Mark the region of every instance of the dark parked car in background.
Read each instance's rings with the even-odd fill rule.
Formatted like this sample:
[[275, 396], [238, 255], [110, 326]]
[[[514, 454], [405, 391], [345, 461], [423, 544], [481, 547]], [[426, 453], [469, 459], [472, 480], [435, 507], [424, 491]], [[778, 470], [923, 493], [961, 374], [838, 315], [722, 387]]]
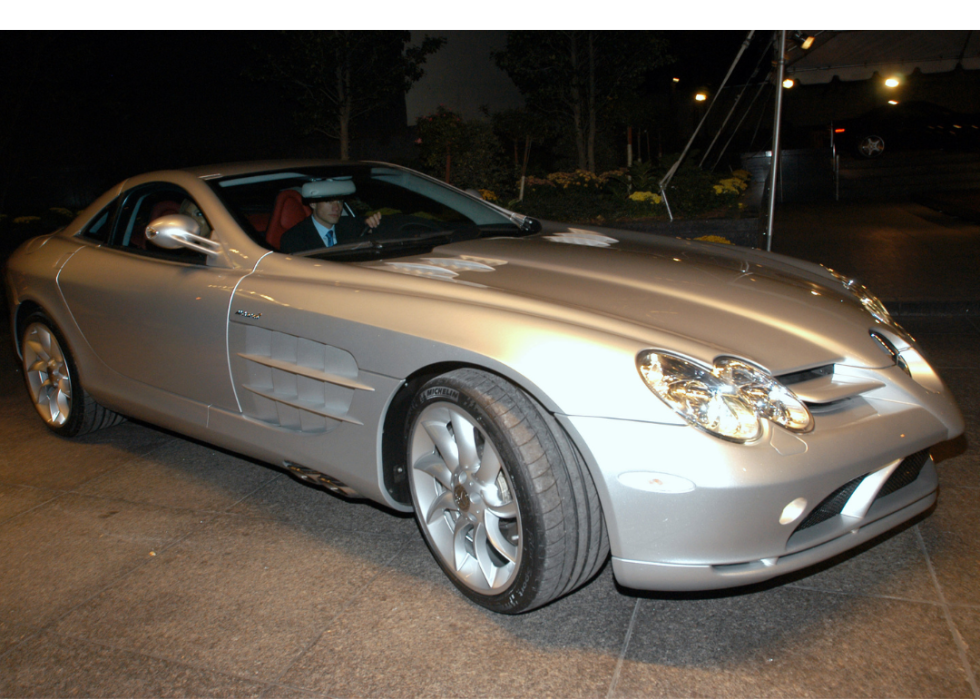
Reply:
[[834, 122], [831, 127], [838, 152], [872, 159], [892, 150], [941, 149], [955, 150], [980, 148], [980, 115], [958, 113], [928, 102], [911, 101], [883, 105], [857, 117]]

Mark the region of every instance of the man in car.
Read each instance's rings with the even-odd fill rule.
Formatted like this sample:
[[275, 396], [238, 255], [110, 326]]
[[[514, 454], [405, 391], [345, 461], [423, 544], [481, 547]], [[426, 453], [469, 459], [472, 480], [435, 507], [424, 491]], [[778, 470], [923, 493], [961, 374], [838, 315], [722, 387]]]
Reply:
[[344, 216], [344, 197], [354, 193], [356, 189], [354, 183], [348, 179], [308, 182], [301, 188], [301, 194], [312, 210], [312, 215], [308, 217], [285, 232], [280, 240], [280, 251], [284, 253], [294, 253], [342, 244], [355, 242], [370, 229], [376, 228], [381, 220], [381, 213], [377, 212], [364, 219], [352, 216]]

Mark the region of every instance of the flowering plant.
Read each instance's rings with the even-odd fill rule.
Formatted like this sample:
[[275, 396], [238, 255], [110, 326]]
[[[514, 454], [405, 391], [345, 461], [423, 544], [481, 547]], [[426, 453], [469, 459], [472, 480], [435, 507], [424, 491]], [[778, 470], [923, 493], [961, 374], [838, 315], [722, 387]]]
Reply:
[[557, 186], [567, 190], [570, 187], [575, 187], [593, 189], [601, 189], [605, 184], [605, 179], [601, 176], [585, 170], [579, 169], [571, 173], [565, 172], [557, 172], [549, 174], [546, 178]]
[[727, 244], [731, 245], [733, 243], [725, 237], [714, 235], [706, 235], [694, 238], [694, 240], [705, 242], [709, 242]]
[[717, 195], [728, 194], [740, 195], [747, 187], [747, 182], [737, 177], [733, 177], [722, 180], [713, 186], [714, 190]]
[[628, 197], [631, 201], [643, 203], [644, 202], [649, 202], [653, 204], [662, 204], [662, 198], [659, 194], [647, 191], [635, 191]]

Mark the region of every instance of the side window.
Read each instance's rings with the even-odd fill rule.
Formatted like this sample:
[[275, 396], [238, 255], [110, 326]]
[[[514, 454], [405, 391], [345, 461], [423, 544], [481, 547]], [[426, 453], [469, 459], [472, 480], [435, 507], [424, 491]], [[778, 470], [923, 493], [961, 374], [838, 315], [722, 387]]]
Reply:
[[147, 240], [145, 230], [149, 223], [162, 216], [179, 213], [191, 217], [199, 224], [201, 237], [211, 238], [212, 229], [210, 224], [197, 204], [184, 189], [171, 184], [157, 183], [136, 188], [127, 194], [119, 211], [111, 245], [139, 254], [176, 261], [202, 264], [206, 263], [206, 255], [187, 249], [168, 250], [157, 246]]
[[100, 212], [86, 227], [80, 234], [84, 238], [103, 244], [107, 243], [112, 227], [112, 220], [118, 201], [113, 201]]

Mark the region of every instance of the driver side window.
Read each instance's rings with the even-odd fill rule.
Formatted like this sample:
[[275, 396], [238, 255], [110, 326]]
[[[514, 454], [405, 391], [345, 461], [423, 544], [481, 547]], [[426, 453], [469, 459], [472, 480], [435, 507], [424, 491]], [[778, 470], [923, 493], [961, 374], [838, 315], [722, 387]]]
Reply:
[[162, 216], [179, 213], [190, 217], [198, 223], [201, 237], [210, 238], [212, 230], [210, 224], [197, 204], [184, 189], [171, 184], [158, 183], [138, 187], [127, 194], [118, 215], [111, 245], [138, 254], [185, 263], [206, 264], [206, 255], [187, 249], [166, 250], [155, 245], [147, 240], [145, 230], [149, 223]]

